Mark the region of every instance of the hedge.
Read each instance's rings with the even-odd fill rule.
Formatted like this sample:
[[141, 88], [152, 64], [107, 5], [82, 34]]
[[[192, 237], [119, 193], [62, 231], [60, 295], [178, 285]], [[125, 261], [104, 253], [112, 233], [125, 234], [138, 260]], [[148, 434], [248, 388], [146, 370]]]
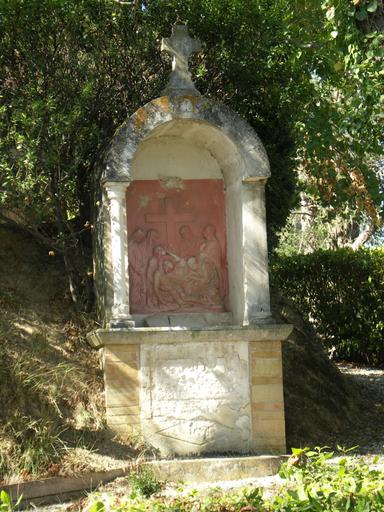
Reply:
[[279, 256], [275, 258], [271, 266], [272, 283], [286, 296], [294, 302], [307, 320], [311, 321], [326, 346], [330, 349], [335, 348], [336, 356], [341, 359], [377, 365], [384, 365], [384, 249], [358, 250], [341, 249], [329, 251], [317, 251], [308, 255]]

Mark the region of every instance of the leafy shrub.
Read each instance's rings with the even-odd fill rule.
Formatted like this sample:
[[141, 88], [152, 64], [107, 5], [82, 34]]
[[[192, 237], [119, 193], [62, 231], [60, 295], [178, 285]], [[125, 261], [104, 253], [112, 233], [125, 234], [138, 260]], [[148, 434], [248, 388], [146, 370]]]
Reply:
[[14, 504], [8, 493], [3, 490], [0, 493], [0, 512], [12, 512], [16, 510], [19, 510], [19, 506], [22, 500], [22, 496], [21, 495], [18, 499]]
[[335, 347], [337, 357], [374, 364], [384, 364], [384, 249], [375, 249], [354, 251], [350, 249], [340, 249], [333, 251], [318, 251], [306, 255], [278, 256], [274, 261], [271, 274], [273, 282], [280, 291], [294, 302], [304, 315], [314, 326], [328, 348]]
[[131, 492], [132, 496], [137, 496], [148, 497], [160, 491], [162, 487], [162, 484], [151, 469], [146, 467], [140, 467], [129, 475], [128, 480], [131, 488]]
[[[333, 456], [332, 452], [323, 451], [320, 447], [313, 450], [305, 449], [293, 449], [293, 456], [282, 467], [279, 473], [281, 477], [286, 479], [290, 487], [274, 497], [272, 510], [280, 511], [302, 511], [306, 510], [317, 511], [339, 511], [372, 512], [384, 510], [384, 472], [370, 468], [366, 463], [356, 458], [346, 457], [341, 457], [337, 463], [329, 463], [329, 459]], [[379, 461], [377, 456], [375, 462]]]
[[12, 504], [11, 500], [9, 496], [5, 491], [1, 491], [0, 496], [0, 512], [11, 512], [12, 510]]
[[324, 512], [379, 512], [384, 510], [384, 473], [370, 467], [363, 461], [356, 458], [343, 456], [337, 462], [329, 463], [333, 453], [317, 448], [313, 450], [305, 449], [294, 449], [291, 457], [282, 467], [279, 473], [285, 482], [269, 498], [264, 495], [262, 489], [253, 486], [233, 491], [225, 491], [213, 487], [207, 496], [201, 495], [197, 489], [187, 494], [170, 497], [158, 496], [147, 499], [140, 497], [121, 498], [106, 494], [90, 504], [88, 512], [154, 512], [193, 512], [197, 511], [214, 512], [297, 512], [303, 511]]

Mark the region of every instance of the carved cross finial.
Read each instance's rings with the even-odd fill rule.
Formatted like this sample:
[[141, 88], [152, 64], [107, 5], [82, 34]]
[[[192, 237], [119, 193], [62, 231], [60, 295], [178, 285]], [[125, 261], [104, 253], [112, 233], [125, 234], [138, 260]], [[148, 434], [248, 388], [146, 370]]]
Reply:
[[161, 50], [169, 53], [172, 57], [172, 70], [169, 81], [164, 91], [165, 95], [200, 95], [193, 83], [188, 67], [188, 59], [194, 52], [198, 52], [201, 48], [201, 44], [198, 39], [194, 39], [189, 36], [187, 26], [179, 24], [174, 24], [172, 30], [172, 34], [170, 38], [162, 38]]

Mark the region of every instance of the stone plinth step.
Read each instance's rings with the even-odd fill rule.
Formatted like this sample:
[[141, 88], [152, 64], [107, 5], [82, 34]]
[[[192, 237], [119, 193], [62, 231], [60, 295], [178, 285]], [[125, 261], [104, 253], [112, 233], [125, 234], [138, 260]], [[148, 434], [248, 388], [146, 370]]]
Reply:
[[142, 465], [151, 468], [158, 478], [165, 481], [173, 482], [177, 482], [181, 481], [185, 483], [194, 482], [192, 483], [223, 481], [228, 480], [237, 480], [275, 475], [279, 471], [281, 464], [288, 459], [288, 455], [280, 455], [276, 456], [268, 455], [263, 456], [224, 457], [210, 458], [182, 459], [151, 461]]

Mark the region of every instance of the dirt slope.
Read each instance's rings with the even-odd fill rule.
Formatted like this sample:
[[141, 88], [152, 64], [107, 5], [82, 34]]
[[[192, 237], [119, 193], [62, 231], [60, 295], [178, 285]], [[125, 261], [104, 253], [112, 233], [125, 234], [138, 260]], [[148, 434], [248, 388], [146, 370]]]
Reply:
[[87, 345], [84, 334], [94, 326], [89, 319], [74, 315], [66, 290], [66, 283], [61, 260], [57, 257], [50, 257], [47, 250], [41, 247], [27, 234], [20, 230], [0, 225], [0, 404], [0, 480], [15, 475], [25, 479], [34, 474], [61, 474], [83, 469], [100, 469], [121, 465], [120, 458], [124, 459], [135, 453], [113, 440], [105, 426], [103, 402], [103, 380], [98, 361], [98, 354]]
[[273, 299], [273, 314], [277, 321], [290, 323], [294, 325], [294, 330], [283, 346], [284, 391], [286, 414], [286, 430], [288, 447], [308, 446], [333, 446], [337, 444], [344, 445], [346, 438], [345, 432], [354, 429], [359, 430], [360, 412], [363, 402], [360, 388], [353, 379], [341, 373], [336, 364], [330, 360], [311, 326], [306, 323], [291, 302], [275, 293]]

